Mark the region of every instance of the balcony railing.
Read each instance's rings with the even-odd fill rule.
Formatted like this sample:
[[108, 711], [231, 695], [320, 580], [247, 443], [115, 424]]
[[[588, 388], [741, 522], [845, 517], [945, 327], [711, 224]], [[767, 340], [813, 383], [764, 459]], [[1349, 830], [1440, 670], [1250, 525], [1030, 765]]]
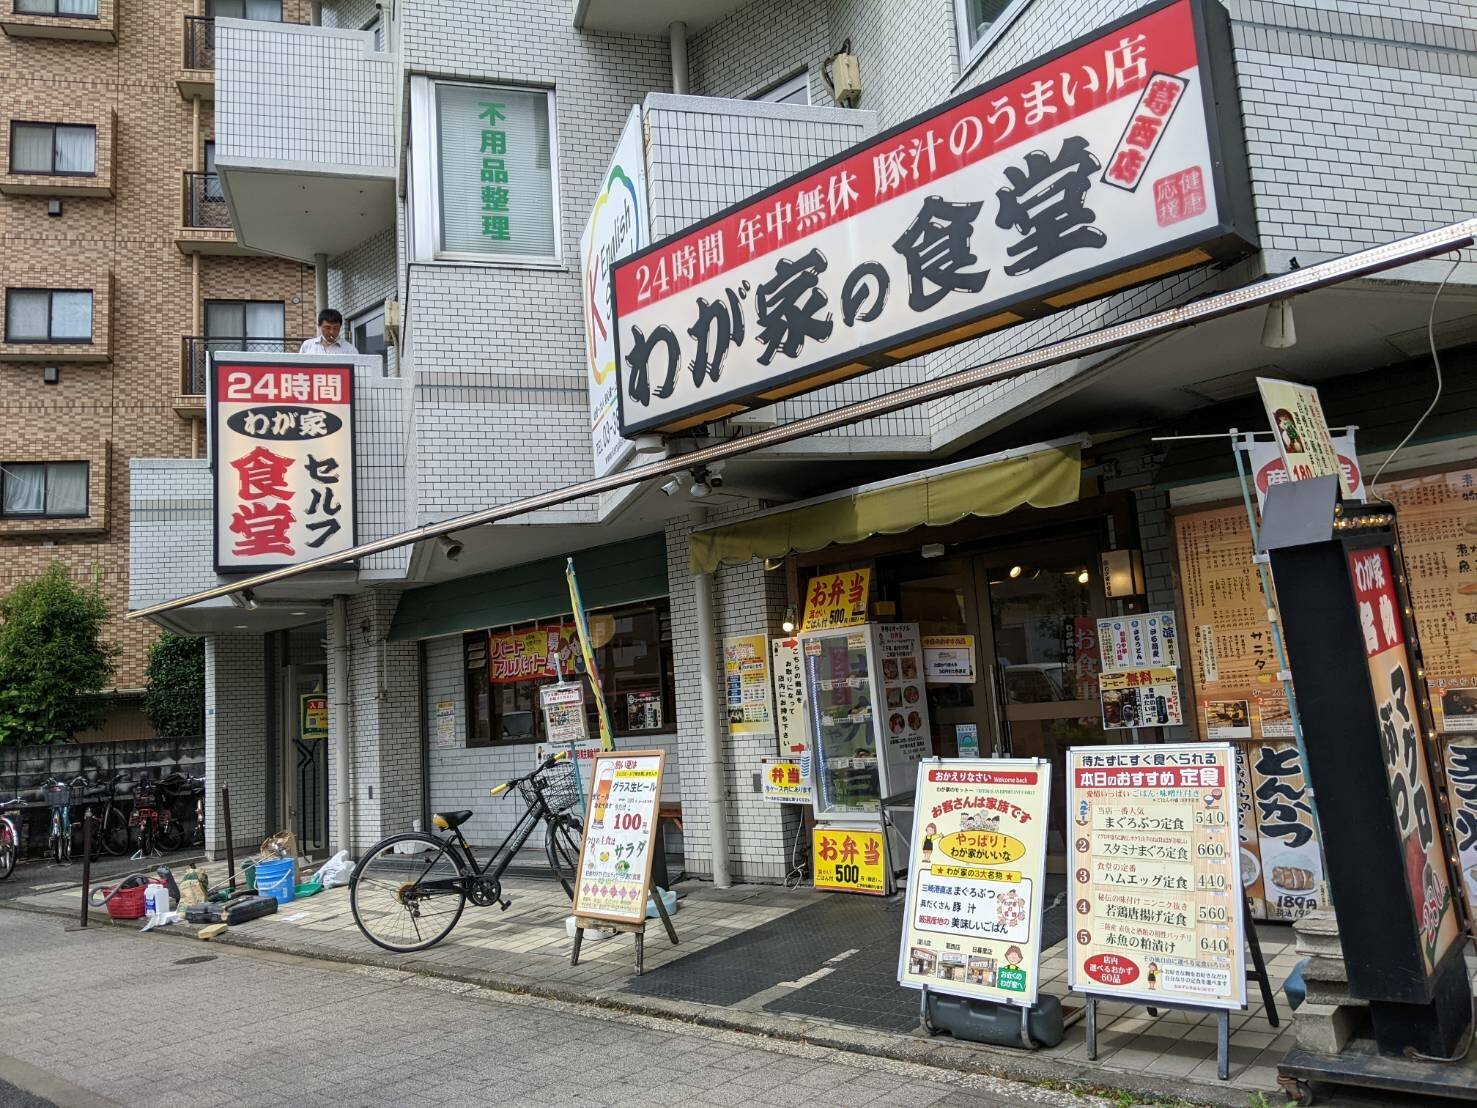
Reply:
[[208, 354], [224, 352], [271, 353], [296, 353], [307, 337], [252, 338], [207, 336], [182, 338], [181, 390], [184, 395], [205, 395]]
[[213, 172], [184, 171], [183, 176], [183, 227], [231, 230], [229, 214], [218, 175]]
[[185, 69], [214, 71], [215, 66], [215, 32], [213, 17], [187, 16], [185, 20], [184, 62]]

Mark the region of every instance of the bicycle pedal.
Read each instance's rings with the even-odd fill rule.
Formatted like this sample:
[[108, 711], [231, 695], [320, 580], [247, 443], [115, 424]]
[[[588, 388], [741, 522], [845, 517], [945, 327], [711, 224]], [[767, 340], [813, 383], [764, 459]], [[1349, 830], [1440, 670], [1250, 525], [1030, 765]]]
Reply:
[[512, 902], [511, 899], [502, 899], [498, 902], [501, 910], [505, 911], [510, 907]]

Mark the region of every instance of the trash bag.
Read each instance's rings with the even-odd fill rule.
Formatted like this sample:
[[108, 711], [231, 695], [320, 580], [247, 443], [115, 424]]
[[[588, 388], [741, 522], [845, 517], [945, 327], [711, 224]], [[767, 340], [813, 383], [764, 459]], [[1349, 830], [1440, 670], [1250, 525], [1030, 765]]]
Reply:
[[314, 880], [324, 889], [347, 885], [353, 869], [353, 864], [349, 859], [347, 850], [341, 850], [322, 865], [314, 876]]

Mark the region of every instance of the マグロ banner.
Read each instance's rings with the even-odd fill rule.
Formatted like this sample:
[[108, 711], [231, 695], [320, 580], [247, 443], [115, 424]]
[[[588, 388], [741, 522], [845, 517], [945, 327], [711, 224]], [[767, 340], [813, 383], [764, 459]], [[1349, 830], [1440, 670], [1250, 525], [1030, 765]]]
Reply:
[[614, 280], [622, 432], [676, 431], [802, 392], [1197, 265], [1242, 256], [1255, 246], [1226, 12], [1208, 0], [1166, 0], [1114, 22], [616, 263]]
[[212, 359], [208, 399], [212, 467], [214, 475], [215, 564], [217, 572], [264, 571], [354, 548], [357, 543], [353, 417], [353, 363], [321, 358], [304, 358], [300, 363], [260, 362], [223, 357]]
[[1239, 855], [1235, 760], [1231, 744], [1196, 743], [1143, 746], [1095, 746], [1069, 749], [1067, 792], [1070, 886], [1068, 983], [1073, 990], [1101, 996], [1217, 1008], [1244, 1008], [1243, 902]]
[[909, 880], [897, 979], [903, 986], [1026, 1006], [1036, 1003], [1038, 993], [1050, 768], [1048, 760], [928, 759], [918, 765], [915, 816], [909, 854]]

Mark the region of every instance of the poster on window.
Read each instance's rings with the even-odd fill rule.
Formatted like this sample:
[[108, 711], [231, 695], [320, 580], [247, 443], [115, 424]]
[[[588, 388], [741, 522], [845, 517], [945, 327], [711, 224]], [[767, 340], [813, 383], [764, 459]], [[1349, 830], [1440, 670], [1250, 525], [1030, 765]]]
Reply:
[[959, 759], [922, 761], [917, 771], [915, 819], [909, 848], [908, 887], [897, 978], [901, 986], [1024, 1006], [1034, 1005], [1038, 995], [1050, 778], [1049, 760]]
[[983, 87], [973, 90], [617, 263], [615, 290], [623, 433], [672, 432], [748, 407], [761, 405], [1213, 259], [1240, 257], [1252, 248], [1241, 201], [1248, 196], [1237, 105], [1227, 98], [1231, 52], [1225, 9], [1204, 0], [1179, 0], [1117, 21]]
[[1079, 747], [1068, 750], [1067, 806], [1069, 818], [1069, 988], [1098, 996], [1219, 1008], [1245, 1007], [1245, 977], [1235, 758], [1231, 744], [1198, 743], [1111, 747]]
[[1103, 711], [1102, 728], [1106, 730], [1179, 725], [1183, 722], [1177, 669], [1165, 667], [1139, 670], [1104, 671], [1099, 678], [1100, 699]]
[[493, 685], [515, 683], [557, 676], [561, 667], [566, 677], [576, 674], [573, 655], [578, 649], [575, 627], [571, 622], [542, 627], [488, 633], [488, 679]]
[[975, 661], [975, 637], [971, 635], [929, 635], [922, 638], [925, 677], [927, 684], [973, 684], [976, 678]]
[[304, 359], [301, 363], [263, 362], [221, 357], [212, 361], [208, 400], [212, 469], [214, 477], [215, 568], [222, 573], [271, 570], [349, 550], [356, 545], [356, 513], [353, 408], [353, 363], [323, 358]]
[[723, 641], [726, 705], [730, 734], [737, 736], [771, 736], [775, 734], [774, 707], [769, 668], [769, 642], [765, 633], [725, 637]]
[[619, 467], [634, 449], [634, 443], [620, 435], [613, 305], [612, 268], [615, 261], [649, 245], [651, 229], [646, 190], [641, 108], [634, 105], [620, 136], [585, 227], [580, 244], [583, 307], [594, 474], [599, 478]]
[[1100, 618], [1097, 624], [1101, 663], [1104, 670], [1139, 670], [1158, 667], [1177, 667], [1179, 663], [1175, 614], [1171, 610]]
[[573, 915], [580, 917], [628, 923], [643, 923], [649, 891], [654, 836], [659, 808], [665, 755], [661, 750], [621, 752], [599, 752], [595, 755], [578, 875], [574, 890]]
[[797, 761], [801, 767], [802, 776], [808, 780], [811, 775], [811, 735], [802, 677], [803, 669], [800, 640], [794, 636], [772, 640], [772, 659], [779, 752], [781, 756]]
[[931, 732], [923, 669], [923, 662], [918, 624], [888, 623], [877, 627], [886, 724], [884, 743], [888, 781], [899, 783], [910, 780], [919, 761], [932, 752]]

